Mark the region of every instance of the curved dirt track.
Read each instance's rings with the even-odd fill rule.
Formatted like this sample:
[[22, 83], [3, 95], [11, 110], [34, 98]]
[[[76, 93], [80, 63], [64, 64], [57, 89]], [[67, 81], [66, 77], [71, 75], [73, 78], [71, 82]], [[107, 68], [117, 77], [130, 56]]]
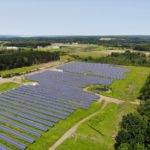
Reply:
[[49, 149], [50, 150], [54, 150], [60, 145], [68, 138], [71, 137], [72, 134], [74, 134], [80, 125], [85, 122], [91, 118], [95, 116], [103, 110], [107, 104], [107, 102], [104, 102], [104, 103], [100, 109], [101, 110], [99, 110], [88, 116], [78, 122], [72, 127], [67, 131], [66, 131], [64, 135], [62, 135], [62, 137], [57, 140]]
[[[78, 122], [63, 134], [62, 137], [61, 137], [48, 149], [51, 150], [56, 150], [58, 147], [60, 145], [67, 139], [73, 135], [81, 124], [85, 122], [95, 116], [103, 110], [108, 103], [110, 103], [121, 104], [125, 102], [125, 101], [114, 98], [104, 96], [100, 95], [101, 98], [100, 98], [98, 102], [100, 102], [104, 101], [104, 103], [100, 109], [101, 110], [97, 111], [81, 120]], [[130, 102], [128, 103], [137, 105], [140, 103], [136, 102]]]

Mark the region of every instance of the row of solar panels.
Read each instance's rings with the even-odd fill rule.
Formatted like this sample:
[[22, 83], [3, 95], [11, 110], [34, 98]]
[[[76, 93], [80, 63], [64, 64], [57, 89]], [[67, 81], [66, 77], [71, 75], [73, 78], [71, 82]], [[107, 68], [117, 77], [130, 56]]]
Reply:
[[[12, 121], [13, 120], [26, 125], [29, 126], [31, 126], [40, 130], [45, 131], [53, 124], [48, 124], [50, 123], [39, 119], [40, 118], [44, 119], [48, 119], [48, 115], [49, 115], [56, 117], [60, 117], [58, 118], [63, 119], [67, 116], [63, 116], [63, 117], [59, 115], [57, 116], [51, 112], [50, 114], [49, 112], [50, 110], [54, 110], [55, 111], [58, 109], [59, 112], [63, 110], [67, 110], [65, 111], [64, 111], [63, 115], [66, 115], [70, 113], [74, 110], [72, 105], [67, 105], [70, 103], [64, 101], [58, 100], [55, 101], [55, 100], [50, 101], [46, 95], [45, 93], [34, 92], [27, 87], [22, 87], [18, 89], [20, 90], [13, 90], [1, 95], [0, 98], [0, 105], [1, 103], [0, 110], [0, 115], [10, 119]], [[20, 149], [22, 148], [22, 143], [16, 144], [16, 141], [13, 140], [8, 137], [6, 138], [7, 135], [3, 135], [2, 138], [6, 137], [5, 138], [5, 140], [11, 144], [13, 144]], [[25, 138], [20, 138], [19, 133], [15, 132], [18, 134], [13, 134], [18, 138], [22, 140]], [[40, 109], [39, 108], [42, 110], [47, 110], [45, 116], [43, 111], [41, 113]], [[16, 126], [16, 125], [20, 127], [22, 125], [14, 124], [15, 123], [11, 124]], [[5, 130], [5, 132], [14, 133], [7, 130]], [[31, 115], [39, 117], [37, 118], [31, 117], [33, 116]], [[4, 130], [4, 128], [0, 128], [0, 130]], [[26, 132], [26, 128], [22, 128], [23, 131], [25, 129]], [[55, 119], [54, 124], [57, 118], [52, 118]], [[33, 121], [35, 121], [38, 123], [33, 123]], [[44, 125], [48, 126], [47, 127], [47, 128], [43, 126]], [[35, 110], [36, 106], [39, 107]], [[42, 127], [39, 123], [43, 124]], [[39, 113], [36, 112], [40, 111]], [[11, 130], [12, 132], [12, 129], [8, 129]], [[38, 134], [37, 131], [36, 134]], [[23, 144], [24, 146], [26, 145], [24, 144]], [[14, 114], [15, 116], [12, 115]], [[30, 134], [32, 131], [31, 129], [31, 131]], [[41, 107], [42, 105], [42, 109]]]
[[[80, 107], [83, 108], [87, 108], [94, 100], [100, 98], [93, 94], [83, 91], [83, 87], [88, 84], [102, 84], [106, 85], [110, 84], [114, 80], [110, 76], [106, 76], [106, 78], [97, 76], [97, 71], [94, 70], [96, 74], [90, 75], [84, 74], [80, 74], [81, 72], [77, 70], [77, 73], [61, 72], [47, 71], [40, 73], [27, 76], [29, 79], [34, 80], [39, 82], [39, 85], [33, 86], [30, 85], [26, 86], [22, 86], [16, 89], [7, 92], [0, 95], [0, 141], [4, 141], [1, 143], [7, 143], [10, 147], [14, 147], [18, 149], [25, 149], [28, 145], [28, 144], [33, 142], [39, 137], [40, 137], [43, 132], [46, 131], [57, 122], [62, 119], [64, 119], [69, 115], [76, 109]], [[110, 67], [106, 65], [102, 65], [102, 69], [109, 72]], [[1, 144], [0, 148], [7, 149], [6, 147]], [[83, 67], [84, 73], [87, 71]]]
[[66, 64], [60, 67], [58, 67], [58, 69], [62, 69], [64, 71], [73, 73], [86, 74], [95, 75], [107, 78], [116, 79], [122, 79], [124, 77], [124, 73], [127, 72], [127, 69], [123, 68], [113, 65], [106, 64], [94, 63], [77, 62], [73, 62]]

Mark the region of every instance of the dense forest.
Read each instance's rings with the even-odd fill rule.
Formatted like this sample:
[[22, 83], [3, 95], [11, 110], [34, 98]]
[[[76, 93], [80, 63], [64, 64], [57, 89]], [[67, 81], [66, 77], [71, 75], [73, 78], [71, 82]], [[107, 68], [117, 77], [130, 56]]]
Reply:
[[49, 61], [58, 60], [59, 58], [59, 52], [55, 52], [54, 50], [54, 52], [32, 51], [8, 51], [4, 53], [1, 53], [0, 56], [0, 70], [4, 70], [9, 69], [20, 67], [29, 66], [33, 64], [35, 64], [44, 63]]
[[126, 116], [124, 116], [120, 125], [121, 127], [121, 129], [116, 137], [116, 141], [115, 148], [118, 150], [124, 150], [122, 149], [131, 150], [149, 150], [150, 148], [150, 75], [149, 75], [146, 82], [144, 86], [141, 90], [139, 98], [140, 98], [141, 102], [140, 106], [138, 108], [136, 113], [129, 114]]
[[75, 43], [90, 44], [98, 44], [99, 42], [100, 37], [98, 36], [53, 36], [51, 37], [13, 37], [7, 38], [9, 37], [4, 37], [0, 38], [0, 41], [4, 41], [6, 42], [7, 40], [6, 46], [9, 43], [15, 43], [17, 44], [18, 42], [22, 43], [20, 42], [26, 43], [31, 42], [35, 43], [33, 42], [40, 42], [55, 43]]
[[150, 44], [143, 44], [139, 45], [137, 45], [132, 49], [139, 51], [150, 51]]
[[113, 64], [122, 65], [133, 65], [137, 66], [135, 65], [142, 66], [150, 66], [150, 57], [148, 57], [144, 54], [143, 53], [135, 52], [125, 51], [127, 52], [121, 53], [114, 52], [110, 55], [105, 57], [94, 58], [90, 56], [85, 58], [83, 58], [77, 55], [70, 55], [76, 59], [78, 59], [84, 61], [92, 62], [103, 63]]

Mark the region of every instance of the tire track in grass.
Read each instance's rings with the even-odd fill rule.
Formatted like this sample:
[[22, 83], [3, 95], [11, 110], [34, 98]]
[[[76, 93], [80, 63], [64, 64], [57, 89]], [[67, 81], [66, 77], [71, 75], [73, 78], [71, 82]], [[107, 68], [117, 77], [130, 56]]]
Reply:
[[104, 102], [104, 103], [99, 111], [97, 111], [81, 120], [72, 127], [67, 131], [66, 131], [64, 135], [62, 135], [62, 137], [57, 140], [49, 149], [50, 150], [54, 150], [60, 145], [67, 139], [70, 137], [71, 137], [71, 135], [75, 133], [79, 126], [83, 123], [87, 121], [98, 114], [99, 113], [106, 107], [107, 103], [108, 102]]

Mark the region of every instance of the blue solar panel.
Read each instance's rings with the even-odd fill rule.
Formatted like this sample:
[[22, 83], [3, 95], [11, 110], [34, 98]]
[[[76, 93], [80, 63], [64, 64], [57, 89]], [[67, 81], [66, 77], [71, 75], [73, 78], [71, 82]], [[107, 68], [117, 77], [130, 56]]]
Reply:
[[6, 127], [2, 125], [0, 125], [0, 130], [6, 132], [10, 134], [12, 134], [16, 136], [20, 139], [21, 139], [30, 143], [33, 143], [34, 139], [31, 139], [33, 138], [26, 136], [28, 135], [24, 135], [16, 131], [15, 131], [12, 129], [8, 127]]
[[[66, 64], [58, 68], [63, 70], [63, 72], [53, 71], [45, 71], [40, 73], [28, 75], [27, 78], [38, 82], [38, 84], [34, 86], [30, 85], [25, 85], [1, 94], [0, 95], [0, 116], [1, 114], [0, 123], [0, 130], [28, 143], [32, 143], [36, 138], [40, 137], [43, 132], [46, 131], [57, 122], [69, 116], [72, 112], [78, 108], [88, 108], [92, 102], [93, 102], [100, 97], [96, 95], [85, 91], [84, 92], [83, 87], [90, 84], [100, 84], [107, 85], [111, 84], [114, 80], [123, 78], [124, 74], [127, 70], [123, 68], [105, 64], [98, 64], [74, 62], [72, 63]], [[15, 146], [19, 149], [24, 149], [27, 145], [15, 141], [15, 140], [8, 137], [4, 134], [0, 134], [0, 138], [5, 142]], [[0, 145], [0, 149], [1, 147], [5, 150], [5, 147]]]
[[7, 135], [1, 134], [0, 135], [0, 139], [5, 141], [13, 145], [20, 150], [24, 150], [26, 147], [26, 145], [22, 143], [14, 141], [12, 138], [5, 136]]
[[1, 144], [0, 145], [0, 150], [8, 150], [10, 149], [5, 146]]

